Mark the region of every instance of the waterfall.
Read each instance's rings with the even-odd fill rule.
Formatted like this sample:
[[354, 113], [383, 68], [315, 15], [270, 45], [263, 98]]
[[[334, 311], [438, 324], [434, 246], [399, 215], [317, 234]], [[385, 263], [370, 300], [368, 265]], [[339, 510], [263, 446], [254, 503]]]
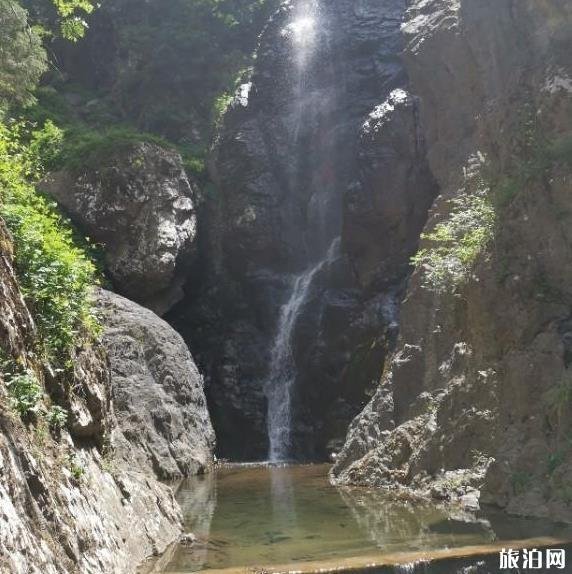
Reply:
[[[314, 231], [307, 257], [311, 262], [303, 273], [292, 278], [290, 296], [280, 310], [277, 330], [271, 351], [269, 374], [264, 386], [267, 403], [267, 425], [269, 444], [269, 462], [286, 462], [292, 455], [292, 394], [297, 375], [292, 346], [292, 339], [298, 318], [312, 290], [313, 280], [326, 264], [336, 256], [339, 238], [333, 239], [334, 234], [325, 223], [328, 216], [331, 199], [326, 186], [320, 186], [312, 195], [309, 202], [308, 224]], [[323, 101], [317, 101], [312, 92], [312, 70], [318, 44], [324, 38], [324, 31], [318, 26], [321, 18], [319, 0], [299, 0], [293, 7], [289, 24], [282, 31], [282, 36], [291, 43], [291, 69], [293, 113], [290, 136], [293, 150], [299, 146], [301, 133], [314, 123], [315, 118], [328, 105]], [[300, 185], [298, 177], [303, 169], [296, 160], [290, 185]]]
[[296, 369], [291, 342], [294, 329], [300, 312], [308, 298], [314, 278], [323, 268], [334, 260], [338, 252], [340, 241], [339, 236], [331, 244], [326, 256], [294, 279], [290, 299], [281, 307], [278, 328], [271, 354], [271, 367], [269, 376], [265, 386], [265, 392], [268, 404], [267, 423], [269, 442], [269, 462], [280, 462], [287, 461], [291, 452], [291, 421], [292, 392], [296, 377]]

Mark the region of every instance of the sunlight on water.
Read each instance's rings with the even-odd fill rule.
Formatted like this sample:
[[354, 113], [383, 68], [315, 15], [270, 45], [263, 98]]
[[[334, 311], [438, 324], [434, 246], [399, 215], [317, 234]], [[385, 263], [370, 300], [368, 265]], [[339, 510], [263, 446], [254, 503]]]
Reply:
[[283, 31], [283, 35], [290, 37], [296, 42], [301, 44], [311, 42], [315, 36], [316, 22], [314, 17], [307, 16], [295, 20], [288, 25]]

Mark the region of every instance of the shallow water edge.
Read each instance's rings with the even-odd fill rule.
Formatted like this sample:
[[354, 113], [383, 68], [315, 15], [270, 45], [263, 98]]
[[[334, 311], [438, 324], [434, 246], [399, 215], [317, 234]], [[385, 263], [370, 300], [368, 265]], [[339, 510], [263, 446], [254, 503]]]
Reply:
[[277, 573], [357, 572], [455, 574], [493, 574], [499, 572], [499, 553], [502, 548], [572, 548], [572, 527], [549, 522], [511, 517], [496, 511], [488, 511], [476, 514], [438, 504], [397, 500], [379, 489], [335, 487], [327, 479], [328, 465], [263, 466], [249, 464], [221, 466], [213, 474], [187, 480], [180, 484], [177, 495], [185, 517], [185, 531], [194, 534], [191, 545], [174, 544], [162, 557], [140, 569], [141, 574], [186, 574], [205, 571], [210, 574]]

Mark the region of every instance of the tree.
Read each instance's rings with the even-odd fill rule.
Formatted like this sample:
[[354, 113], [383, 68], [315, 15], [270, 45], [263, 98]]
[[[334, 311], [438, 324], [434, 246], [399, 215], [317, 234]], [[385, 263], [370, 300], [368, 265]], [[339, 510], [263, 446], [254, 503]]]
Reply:
[[29, 26], [26, 10], [12, 0], [0, 0], [0, 110], [5, 109], [8, 105], [29, 103], [33, 98], [32, 92], [47, 66], [46, 53], [42, 46], [42, 37], [38, 29]]

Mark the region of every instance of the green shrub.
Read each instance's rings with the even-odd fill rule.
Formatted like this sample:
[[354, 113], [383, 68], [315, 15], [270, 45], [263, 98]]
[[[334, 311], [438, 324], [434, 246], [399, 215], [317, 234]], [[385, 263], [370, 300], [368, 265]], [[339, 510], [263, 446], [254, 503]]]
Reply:
[[128, 127], [121, 126], [98, 130], [79, 125], [75, 125], [66, 132], [58, 162], [60, 166], [73, 170], [80, 170], [87, 167], [96, 167], [117, 153], [128, 148], [134, 144], [145, 142], [152, 143], [168, 149], [175, 147], [159, 136], [152, 134], [140, 132]]
[[64, 367], [68, 363], [70, 350], [85, 335], [94, 336], [99, 330], [93, 311], [90, 296], [91, 287], [96, 281], [95, 267], [83, 250], [75, 246], [71, 227], [57, 212], [55, 204], [37, 193], [32, 183], [43, 171], [46, 151], [58, 136], [55, 126], [47, 124], [43, 130], [32, 130], [25, 139], [21, 136], [24, 130], [20, 124], [10, 127], [0, 124], [0, 215], [5, 221], [13, 237], [16, 271], [20, 285], [38, 328], [40, 342], [40, 351], [46, 359]]
[[77, 481], [81, 480], [81, 479], [85, 474], [85, 469], [77, 459], [76, 455], [74, 453], [70, 453], [67, 462], [67, 466], [73, 477]]
[[30, 27], [27, 12], [15, 0], [0, 0], [0, 111], [15, 104], [28, 103], [33, 101], [33, 90], [47, 66], [46, 52], [43, 48], [41, 35], [35, 27]]
[[566, 372], [561, 381], [545, 393], [544, 398], [545, 403], [550, 412], [555, 416], [559, 425], [562, 420], [567, 409], [572, 403], [572, 373]]
[[492, 239], [495, 225], [495, 213], [488, 197], [487, 189], [481, 188], [472, 194], [464, 192], [450, 202], [452, 209], [447, 219], [436, 225], [432, 232], [422, 235], [423, 240], [430, 242], [430, 246], [419, 251], [412, 259], [414, 265], [424, 270], [424, 286], [438, 292], [445, 292], [455, 288], [464, 283], [470, 275], [477, 259]]
[[66, 424], [68, 419], [68, 414], [67, 410], [59, 406], [55, 405], [48, 410], [46, 414], [46, 419], [51, 428], [55, 429], [59, 429], [63, 428]]
[[14, 375], [8, 377], [6, 383], [10, 400], [11, 407], [22, 416], [38, 411], [41, 405], [43, 394], [43, 390], [36, 377], [32, 371], [27, 371], [23, 373]]
[[549, 454], [547, 460], [547, 472], [551, 477], [559, 467], [565, 462], [566, 458], [566, 451], [560, 450]]

